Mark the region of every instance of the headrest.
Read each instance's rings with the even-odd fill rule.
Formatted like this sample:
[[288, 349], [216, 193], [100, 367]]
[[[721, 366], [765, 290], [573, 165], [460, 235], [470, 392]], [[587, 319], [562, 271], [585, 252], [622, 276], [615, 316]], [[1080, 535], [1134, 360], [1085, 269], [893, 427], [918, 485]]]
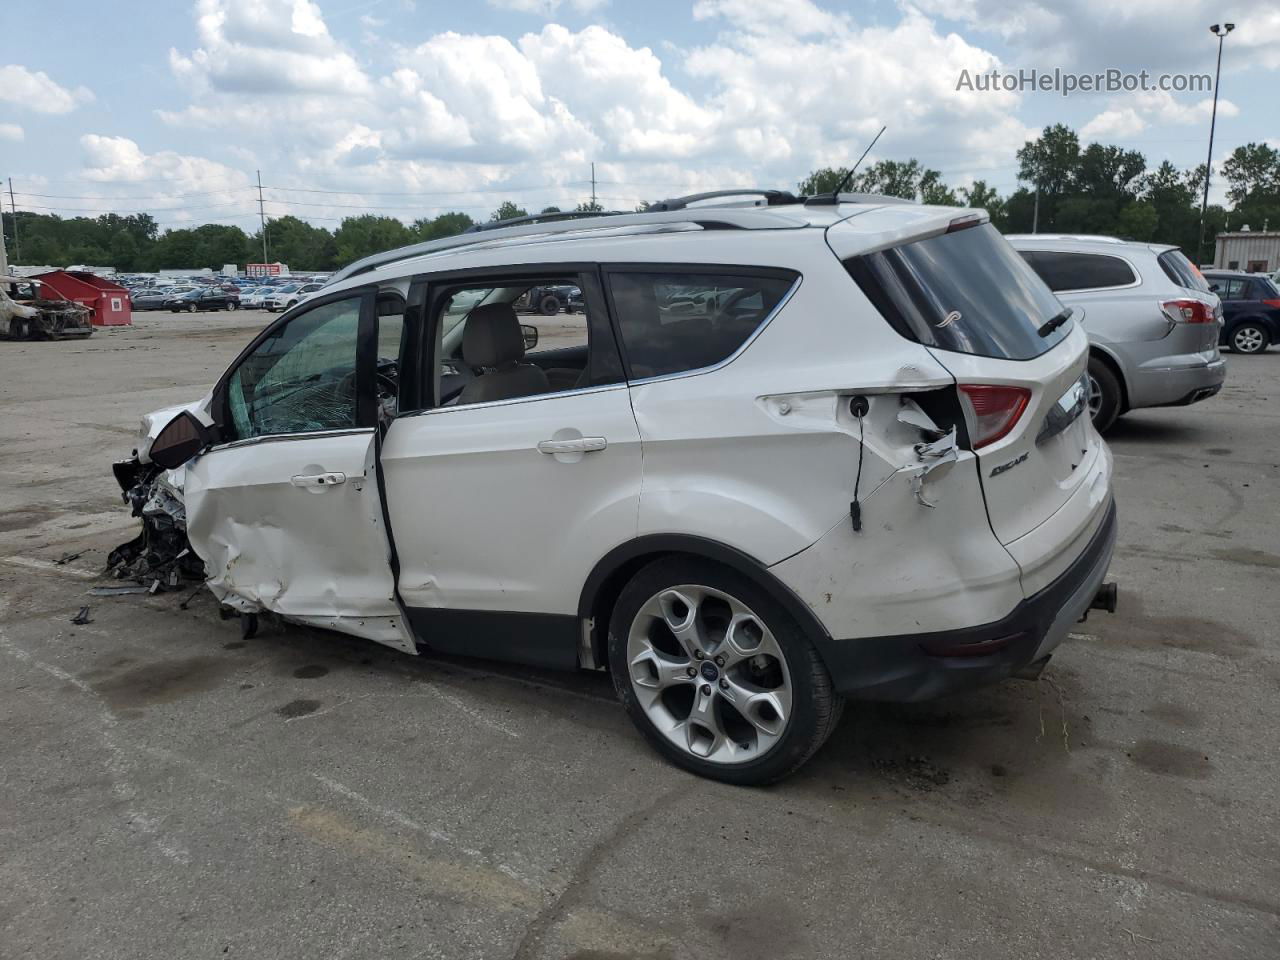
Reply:
[[462, 347], [463, 359], [469, 366], [494, 367], [519, 361], [525, 354], [524, 336], [514, 309], [509, 303], [494, 303], [480, 306], [472, 310], [466, 319]]

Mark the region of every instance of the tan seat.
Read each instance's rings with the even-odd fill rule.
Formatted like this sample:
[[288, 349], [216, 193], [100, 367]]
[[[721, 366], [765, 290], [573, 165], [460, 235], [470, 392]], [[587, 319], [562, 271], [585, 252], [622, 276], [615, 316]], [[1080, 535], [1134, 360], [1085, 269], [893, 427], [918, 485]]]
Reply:
[[459, 404], [477, 403], [533, 395], [550, 392], [551, 387], [545, 372], [536, 365], [520, 362], [525, 354], [524, 336], [514, 309], [509, 303], [495, 303], [477, 307], [467, 317], [463, 335], [462, 350], [464, 362], [474, 368], [480, 368], [482, 372], [463, 389], [458, 400]]

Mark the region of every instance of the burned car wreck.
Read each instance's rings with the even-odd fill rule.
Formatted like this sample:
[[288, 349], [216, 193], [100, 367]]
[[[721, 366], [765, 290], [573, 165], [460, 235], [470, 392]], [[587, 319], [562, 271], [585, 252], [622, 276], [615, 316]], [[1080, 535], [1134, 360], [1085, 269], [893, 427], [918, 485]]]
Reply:
[[0, 276], [0, 335], [11, 340], [54, 340], [70, 337], [89, 337], [93, 332], [90, 309], [65, 297], [38, 279], [9, 276]]

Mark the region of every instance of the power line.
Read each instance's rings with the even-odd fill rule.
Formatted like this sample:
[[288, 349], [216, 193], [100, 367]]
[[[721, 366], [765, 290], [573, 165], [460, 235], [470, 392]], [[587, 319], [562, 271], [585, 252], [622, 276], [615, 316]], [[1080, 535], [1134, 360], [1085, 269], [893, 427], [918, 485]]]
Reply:
[[67, 195], [47, 194], [23, 191], [16, 191], [19, 196], [47, 199], [96, 200], [173, 200], [235, 193], [254, 189], [251, 187], [238, 187], [219, 190], [174, 195], [170, 194], [146, 195], [119, 195], [115, 196], [101, 195]]

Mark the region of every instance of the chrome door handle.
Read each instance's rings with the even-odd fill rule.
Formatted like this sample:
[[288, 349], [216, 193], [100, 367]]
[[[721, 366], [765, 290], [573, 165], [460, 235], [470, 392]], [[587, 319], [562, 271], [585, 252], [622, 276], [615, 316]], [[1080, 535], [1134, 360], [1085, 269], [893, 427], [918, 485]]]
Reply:
[[606, 438], [600, 437], [583, 437], [569, 440], [545, 440], [538, 443], [537, 448], [539, 452], [550, 455], [570, 453], [583, 453], [604, 450], [607, 446]]
[[312, 475], [296, 475], [291, 478], [291, 483], [297, 487], [320, 487], [343, 484], [347, 479], [346, 473], [338, 472], [328, 472]]

